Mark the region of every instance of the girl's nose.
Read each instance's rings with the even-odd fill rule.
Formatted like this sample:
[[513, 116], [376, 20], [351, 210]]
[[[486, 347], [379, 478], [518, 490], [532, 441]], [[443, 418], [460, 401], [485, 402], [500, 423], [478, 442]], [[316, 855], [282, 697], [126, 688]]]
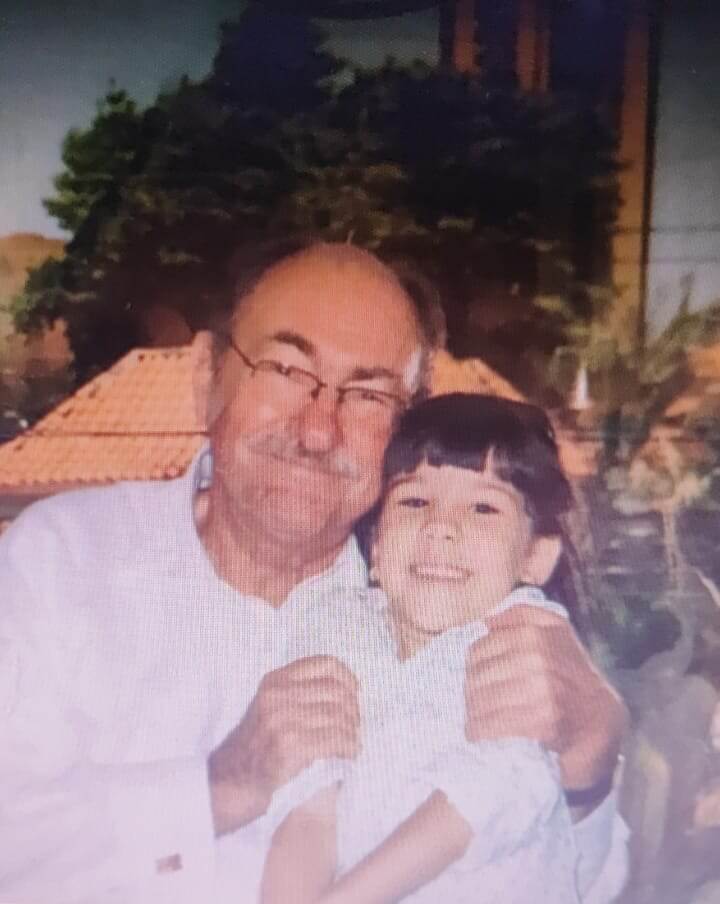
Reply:
[[428, 519], [425, 525], [425, 531], [432, 539], [451, 541], [457, 539], [458, 529], [456, 522], [452, 518], [435, 516]]

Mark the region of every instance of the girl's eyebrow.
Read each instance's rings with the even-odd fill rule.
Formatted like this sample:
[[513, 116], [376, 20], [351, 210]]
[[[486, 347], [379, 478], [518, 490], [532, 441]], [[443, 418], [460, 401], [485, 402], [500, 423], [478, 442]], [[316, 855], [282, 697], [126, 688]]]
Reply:
[[504, 495], [513, 500], [519, 498], [521, 494], [510, 484], [509, 484], [504, 481], [489, 479], [476, 487], [476, 492], [482, 489], [486, 489], [502, 493]]
[[387, 488], [387, 493], [402, 485], [410, 483], [417, 483], [421, 482], [416, 473], [409, 473], [407, 474], [402, 474], [392, 479]]

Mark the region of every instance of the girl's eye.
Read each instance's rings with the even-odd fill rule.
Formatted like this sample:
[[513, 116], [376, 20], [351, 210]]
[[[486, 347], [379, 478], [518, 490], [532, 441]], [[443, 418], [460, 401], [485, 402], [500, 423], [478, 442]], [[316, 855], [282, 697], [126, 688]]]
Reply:
[[427, 500], [421, 497], [410, 496], [402, 498], [398, 501], [398, 505], [410, 508], [424, 508], [427, 504]]
[[488, 503], [478, 502], [473, 504], [473, 512], [480, 514], [499, 514], [499, 509]]

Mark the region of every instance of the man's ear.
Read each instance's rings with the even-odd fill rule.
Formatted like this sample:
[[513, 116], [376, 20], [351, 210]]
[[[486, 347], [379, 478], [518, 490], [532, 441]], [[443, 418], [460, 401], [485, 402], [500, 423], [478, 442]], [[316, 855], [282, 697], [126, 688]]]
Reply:
[[207, 431], [217, 415], [215, 399], [216, 383], [214, 370], [213, 337], [209, 331], [203, 330], [196, 333], [193, 339], [191, 349], [193, 372], [193, 382], [192, 386], [194, 399], [196, 419], [201, 429]]
[[528, 584], [541, 587], [550, 579], [556, 567], [562, 553], [562, 539], [558, 536], [536, 536], [531, 541], [529, 552], [525, 565], [520, 576], [522, 582]]

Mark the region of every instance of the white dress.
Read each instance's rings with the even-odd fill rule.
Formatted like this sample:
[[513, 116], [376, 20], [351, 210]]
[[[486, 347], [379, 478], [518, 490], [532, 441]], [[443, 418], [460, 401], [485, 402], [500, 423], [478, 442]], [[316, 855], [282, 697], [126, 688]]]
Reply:
[[[573, 904], [579, 900], [576, 874], [578, 858], [570, 815], [564, 799], [556, 757], [531, 739], [511, 738], [472, 744], [465, 739], [464, 674], [468, 645], [489, 633], [481, 621], [444, 633], [407, 661], [398, 660], [385, 619], [386, 599], [380, 590], [357, 591], [348, 606], [348, 593], [313, 601], [314, 620], [305, 622], [301, 608], [296, 609], [286, 658], [323, 654], [340, 657], [359, 678], [362, 725], [362, 752], [356, 761], [337, 760], [317, 762], [275, 795], [266, 822], [270, 833], [292, 809], [331, 783], [342, 780], [337, 812], [339, 873], [345, 872], [375, 848], [435, 790], [441, 790], [472, 827], [474, 835], [466, 853], [439, 876], [405, 899], [416, 903], [445, 901], [449, 904], [489, 901]], [[534, 587], [513, 591], [499, 609], [522, 603], [541, 606], [564, 615], [565, 611]], [[320, 604], [327, 617], [318, 618]]]

